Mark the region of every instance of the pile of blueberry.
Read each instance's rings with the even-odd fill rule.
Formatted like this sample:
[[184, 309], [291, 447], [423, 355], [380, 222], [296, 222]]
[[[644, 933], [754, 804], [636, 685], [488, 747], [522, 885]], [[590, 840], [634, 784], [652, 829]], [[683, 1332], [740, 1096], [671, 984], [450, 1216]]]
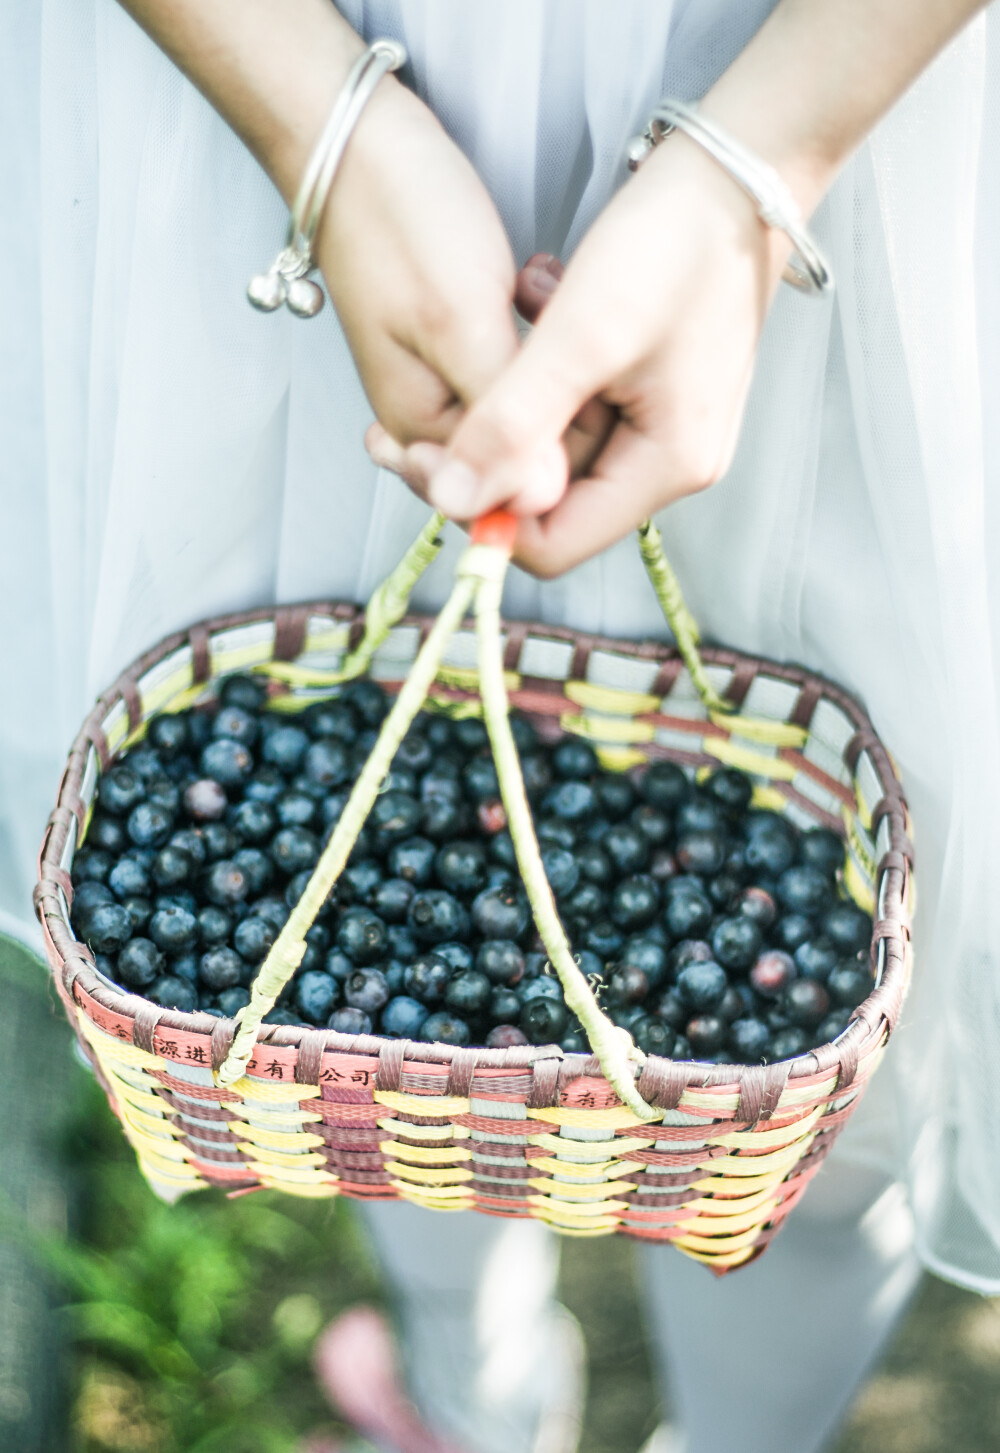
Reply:
[[[588, 744], [573, 737], [545, 746], [527, 720], [511, 718], [546, 871], [579, 963], [606, 1011], [648, 1053], [712, 1062], [757, 1063], [786, 1058], [836, 1037], [873, 986], [868, 958], [871, 918], [837, 893], [844, 843], [827, 829], [800, 832], [778, 813], [751, 808], [752, 782], [738, 771], [721, 767], [696, 786], [675, 763], [656, 762], [633, 776], [604, 772]], [[248, 1002], [248, 987], [299, 896], [371, 748], [389, 703], [379, 685], [364, 679], [293, 717], [266, 709], [265, 688], [255, 677], [226, 678], [215, 707], [155, 718], [145, 738], [101, 778], [89, 832], [73, 866], [72, 923], [106, 977], [169, 1008], [230, 1017]], [[517, 869], [483, 723], [422, 714], [408, 733], [343, 875], [309, 933], [303, 962], [267, 1022], [489, 1047], [557, 1043], [570, 1052], [588, 1047], [537, 938]]]

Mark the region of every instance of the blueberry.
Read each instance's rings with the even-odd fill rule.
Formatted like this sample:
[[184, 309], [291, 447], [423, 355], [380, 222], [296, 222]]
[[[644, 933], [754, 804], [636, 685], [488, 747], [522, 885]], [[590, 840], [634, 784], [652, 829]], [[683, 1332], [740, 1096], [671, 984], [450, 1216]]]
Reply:
[[376, 858], [364, 858], [349, 864], [342, 874], [338, 886], [338, 895], [341, 901], [347, 903], [355, 903], [374, 908], [376, 895], [385, 878], [380, 864]]
[[278, 815], [269, 804], [251, 799], [238, 803], [229, 816], [229, 824], [243, 841], [250, 844], [261, 844], [271, 837], [278, 825]]
[[833, 831], [823, 828], [815, 828], [803, 834], [799, 843], [799, 856], [802, 863], [815, 867], [829, 877], [833, 877], [844, 866], [845, 856], [845, 845], [842, 839]]
[[217, 999], [218, 1006], [225, 1018], [232, 1018], [249, 1003], [250, 997], [248, 990], [244, 987], [234, 986], [223, 990], [218, 994]]
[[617, 1007], [639, 1003], [647, 997], [649, 990], [649, 982], [642, 969], [631, 965], [620, 965], [611, 974], [607, 984], [606, 1002]]
[[160, 809], [172, 820], [180, 809], [181, 801], [181, 793], [176, 784], [163, 777], [147, 785], [147, 803]]
[[648, 1055], [655, 1055], [669, 1058], [676, 1037], [673, 1031], [661, 1021], [647, 1014], [637, 1021], [632, 1030], [633, 1038], [638, 1048]]
[[405, 922], [415, 890], [413, 884], [401, 878], [381, 879], [376, 886], [372, 895], [370, 905], [379, 917], [389, 925], [397, 925]]
[[778, 1031], [772, 1035], [768, 1051], [768, 1057], [773, 1061], [779, 1061], [795, 1057], [803, 1053], [808, 1047], [808, 1040], [804, 1031], [796, 1027], [789, 1027]]
[[599, 919], [586, 928], [583, 939], [586, 949], [594, 953], [604, 964], [615, 958], [624, 945], [624, 934], [609, 919]]
[[199, 979], [200, 955], [193, 951], [172, 957], [170, 964], [169, 972], [176, 977], [181, 979], [190, 984], [197, 986]]
[[171, 757], [184, 750], [189, 742], [188, 720], [182, 715], [170, 714], [156, 717], [150, 722], [147, 733], [147, 740], [163, 757]]
[[226, 706], [238, 707], [247, 712], [255, 712], [262, 708], [266, 700], [266, 684], [257, 677], [244, 674], [233, 674], [223, 679], [219, 686], [220, 701]]
[[196, 989], [189, 983], [173, 974], [167, 974], [154, 981], [146, 991], [147, 997], [164, 1008], [171, 1008], [184, 1012], [194, 1012], [198, 1007], [198, 997]]
[[620, 877], [640, 872], [647, 866], [650, 856], [649, 840], [635, 828], [627, 824], [614, 824], [604, 834], [600, 845], [610, 859], [614, 870]]
[[305, 753], [303, 767], [306, 776], [327, 791], [348, 781], [351, 776], [350, 756], [346, 747], [342, 742], [331, 739], [313, 741]]
[[581, 876], [587, 881], [602, 887], [609, 885], [612, 875], [612, 863], [607, 853], [597, 843], [585, 843], [578, 848], [575, 855]]
[[201, 955], [199, 970], [202, 983], [211, 991], [220, 991], [240, 984], [246, 973], [247, 966], [238, 954], [231, 947], [216, 947]]
[[849, 1025], [851, 1018], [851, 1010], [847, 1007], [839, 1007], [832, 1010], [819, 1025], [815, 1032], [815, 1042], [819, 1045], [826, 1044], [838, 1038]]
[[827, 938], [817, 938], [804, 941], [794, 952], [794, 958], [799, 975], [806, 979], [825, 982], [840, 960], [839, 952]]
[[527, 928], [530, 916], [527, 900], [520, 890], [511, 885], [486, 889], [477, 896], [472, 905], [471, 914], [474, 926], [484, 938], [518, 939]]
[[303, 714], [302, 723], [314, 739], [331, 738], [350, 746], [355, 742], [358, 734], [358, 718], [349, 704], [340, 699], [314, 703]]
[[543, 867], [552, 892], [559, 898], [572, 893], [578, 883], [580, 875], [579, 867], [573, 854], [565, 849], [557, 846], [545, 846], [541, 853]]
[[568, 1021], [568, 1014], [563, 1003], [554, 999], [537, 997], [523, 1002], [519, 1018], [519, 1026], [528, 1038], [529, 1043], [539, 1045], [557, 1042], [566, 1029]]
[[432, 952], [421, 955], [405, 968], [403, 979], [405, 993], [425, 1004], [434, 1005], [442, 1001], [453, 970], [444, 958]]
[[413, 884], [417, 887], [423, 887], [431, 881], [436, 853], [433, 843], [422, 837], [413, 837], [392, 847], [388, 860], [389, 869], [393, 875]]
[[835, 1005], [851, 1009], [862, 1003], [873, 990], [873, 977], [868, 970], [848, 961], [837, 966], [830, 974], [827, 981], [827, 988]]
[[749, 777], [736, 769], [723, 767], [711, 773], [701, 785], [703, 790], [711, 797], [731, 816], [741, 816], [749, 806], [753, 793], [753, 785]]
[[642, 971], [650, 988], [655, 989], [659, 988], [666, 978], [666, 950], [653, 940], [637, 934], [628, 939], [622, 949], [618, 963], [619, 968], [633, 967]]
[[244, 797], [249, 800], [263, 802], [276, 808], [287, 791], [287, 784], [282, 774], [273, 765], [263, 765], [256, 770], [244, 787]]
[[152, 876], [157, 885], [168, 889], [183, 885], [191, 878], [194, 866], [191, 858], [179, 848], [167, 845], [158, 852], [153, 864]]
[[223, 859], [211, 864], [205, 873], [202, 881], [204, 893], [209, 902], [218, 906], [231, 909], [234, 905], [246, 899], [249, 889], [247, 874], [232, 860]]
[[662, 810], [648, 803], [643, 803], [634, 809], [629, 817], [629, 822], [649, 843], [652, 849], [660, 848], [667, 844], [670, 839], [672, 830], [669, 818]]
[[138, 937], [125, 944], [118, 956], [116, 971], [118, 979], [129, 987], [141, 989], [153, 983], [163, 971], [164, 955], [153, 941], [147, 938]]
[[815, 980], [801, 978], [789, 984], [781, 1002], [782, 1007], [793, 1025], [812, 1030], [819, 1024], [830, 1010], [830, 997], [825, 988]]
[[771, 894], [756, 886], [751, 886], [742, 889], [736, 897], [733, 905], [736, 912], [751, 919], [762, 931], [766, 931], [774, 924], [777, 914], [777, 906]]
[[133, 933], [138, 933], [145, 929], [149, 922], [154, 910], [153, 904], [149, 898], [139, 895], [130, 895], [122, 899], [122, 905], [129, 914], [132, 925]]
[[690, 1017], [690, 1009], [676, 988], [671, 988], [657, 1000], [655, 1008], [656, 1015], [665, 1023], [675, 1031], [680, 1031]]
[[86, 840], [88, 848], [97, 848], [116, 857], [128, 849], [129, 841], [123, 824], [115, 818], [95, 812], [88, 827]]
[[268, 896], [257, 900], [253, 906], [253, 911], [256, 916], [263, 918], [277, 931], [281, 930], [287, 920], [289, 911], [283, 900], [275, 896]]
[[462, 796], [461, 774], [462, 768], [458, 761], [446, 757], [437, 759], [433, 767], [420, 777], [419, 795], [424, 800], [437, 794], [455, 801], [461, 800]]
[[159, 908], [153, 915], [149, 923], [149, 936], [160, 948], [169, 953], [182, 953], [194, 947], [198, 941], [198, 921], [194, 914], [179, 907]]
[[270, 883], [274, 875], [274, 864], [269, 855], [259, 848], [253, 847], [240, 848], [234, 855], [231, 862], [246, 876], [249, 896], [254, 896], [262, 892]]
[[678, 835], [705, 832], [725, 835], [729, 827], [728, 817], [721, 805], [713, 799], [698, 791], [678, 809], [675, 819], [675, 825]]
[[[304, 772], [300, 772], [291, 776], [289, 785], [292, 792], [309, 798], [318, 806], [326, 801], [332, 794], [327, 792], [327, 789]], [[347, 791], [344, 795], [345, 799], [351, 795]]]
[[318, 859], [320, 850], [319, 842], [315, 835], [305, 828], [296, 827], [280, 829], [271, 841], [270, 853], [279, 870], [291, 875], [313, 867]]
[[823, 932], [843, 955], [867, 950], [871, 941], [872, 929], [872, 918], [852, 903], [842, 902], [829, 909], [822, 919]]
[[268, 921], [251, 913], [236, 928], [233, 939], [234, 946], [242, 958], [253, 964], [259, 963], [265, 958], [277, 937], [276, 931]]
[[424, 800], [422, 825], [425, 835], [437, 842], [444, 842], [460, 837], [467, 827], [470, 820], [468, 811], [464, 803], [439, 795], [432, 795]]
[[669, 950], [666, 961], [667, 975], [671, 982], [675, 982], [680, 971], [692, 963], [714, 961], [713, 951], [710, 944], [705, 940], [689, 938], [680, 941]]
[[386, 926], [382, 920], [365, 908], [350, 908], [342, 914], [337, 931], [337, 946], [355, 965], [362, 966], [373, 964], [384, 957], [388, 943]]
[[708, 896], [716, 908], [725, 912], [735, 911], [736, 907], [736, 901], [741, 890], [741, 882], [739, 878], [724, 870], [709, 880], [707, 887]]
[[413, 1039], [418, 1037], [428, 1016], [428, 1009], [424, 1004], [406, 995], [398, 995], [386, 1004], [381, 1016], [381, 1032], [387, 1036]]
[[235, 833], [222, 822], [215, 821], [204, 824], [200, 830], [205, 847], [207, 860], [213, 862], [232, 857], [240, 847], [240, 843]]
[[213, 737], [217, 739], [230, 739], [247, 748], [252, 748], [257, 739], [259, 727], [256, 717], [238, 705], [232, 704], [224, 704], [215, 716], [212, 731]]
[[667, 812], [673, 812], [685, 802], [690, 792], [690, 784], [684, 773], [676, 764], [668, 762], [659, 762], [653, 764], [646, 769], [639, 781], [639, 793], [645, 801]]
[[178, 849], [186, 854], [194, 865], [201, 866], [207, 861], [207, 850], [202, 832], [194, 828], [183, 828], [173, 833], [168, 843], [169, 847]]
[[685, 1036], [692, 1049], [699, 1057], [712, 1054], [719, 1050], [725, 1041], [729, 1026], [719, 1015], [706, 1013], [695, 1016], [689, 1020], [685, 1028]]
[[[147, 896], [151, 889], [151, 876], [141, 863], [129, 855], [120, 858], [111, 870], [107, 879], [108, 888], [120, 899], [133, 895]], [[79, 902], [79, 893], [77, 893], [75, 902]]]
[[182, 753], [167, 758], [164, 764], [164, 774], [182, 791], [199, 776], [194, 758], [187, 753]]
[[462, 774], [464, 789], [470, 801], [476, 804], [497, 800], [500, 795], [499, 783], [494, 762], [491, 757], [473, 758], [465, 768]]
[[713, 910], [711, 902], [703, 890], [683, 879], [675, 879], [668, 882], [663, 920], [669, 933], [676, 939], [687, 939], [700, 936], [709, 931], [713, 918]]
[[494, 987], [486, 974], [474, 969], [470, 969], [453, 974], [445, 990], [444, 1001], [448, 1008], [463, 1016], [477, 1016], [487, 1008]]
[[649, 875], [634, 875], [619, 882], [612, 893], [609, 912], [611, 920], [620, 928], [630, 932], [644, 927], [652, 922], [660, 906], [660, 893], [657, 883]]
[[525, 956], [514, 941], [505, 939], [487, 939], [480, 945], [475, 959], [476, 969], [487, 976], [494, 984], [512, 986], [518, 983], [523, 978], [525, 970]]
[[187, 724], [189, 743], [189, 748], [197, 752], [207, 744], [211, 738], [212, 720], [211, 714], [205, 710], [190, 711], [183, 714]]
[[457, 745], [463, 750], [469, 753], [482, 752], [489, 744], [488, 733], [483, 722], [475, 718], [469, 718], [453, 723], [452, 732]]
[[445, 941], [434, 946], [434, 953], [445, 960], [454, 972], [461, 970], [471, 969], [474, 965], [474, 955], [472, 950], [467, 944], [456, 941]]
[[466, 1022], [458, 1016], [448, 1011], [440, 1011], [431, 1015], [425, 1020], [420, 1033], [421, 1040], [432, 1043], [439, 1043], [459, 1047], [468, 1045], [470, 1038], [470, 1031]]
[[533, 753], [523, 756], [521, 764], [526, 793], [532, 799], [538, 798], [548, 790], [552, 782], [552, 772], [547, 758], [540, 753]]
[[358, 969], [348, 977], [344, 985], [344, 997], [348, 1006], [360, 1009], [370, 1016], [374, 1016], [389, 1000], [389, 989], [384, 975], [378, 968], [366, 967]]
[[787, 910], [813, 915], [823, 912], [831, 904], [832, 892], [829, 880], [819, 869], [806, 865], [789, 867], [778, 877], [777, 889], [779, 900]]
[[593, 783], [596, 801], [598, 810], [613, 821], [621, 820], [630, 812], [635, 802], [635, 791], [631, 782], [626, 776], [615, 773], [601, 773]]
[[128, 818], [127, 829], [129, 837], [133, 843], [140, 847], [158, 848], [165, 844], [173, 828], [173, 817], [161, 807], [149, 802], [140, 802], [131, 812]]
[[751, 986], [766, 999], [777, 999], [782, 995], [788, 986], [797, 976], [797, 968], [791, 956], [780, 950], [769, 950], [762, 953], [750, 970], [749, 979]]
[[693, 1059], [693, 1053], [692, 1048], [687, 1038], [679, 1034], [674, 1043], [674, 1047], [670, 1057], [676, 1061], [689, 1061]]
[[717, 1013], [728, 1023], [732, 1023], [754, 1008], [754, 1002], [751, 990], [749, 1004], [740, 990], [749, 986], [729, 984], [717, 1007]]
[[577, 822], [590, 815], [594, 810], [596, 800], [593, 787], [587, 782], [571, 779], [557, 784], [546, 793], [543, 800], [543, 807], [546, 812], [570, 822]]
[[487, 854], [482, 844], [475, 841], [463, 841], [459, 840], [447, 844], [440, 849], [435, 857], [434, 870], [438, 880], [444, 888], [453, 893], [475, 893], [481, 888], [486, 872]]
[[517, 991], [519, 999], [523, 1003], [536, 998], [545, 998], [563, 1003], [563, 992], [559, 979], [553, 975], [544, 973], [536, 978], [522, 982]]
[[594, 750], [584, 741], [577, 739], [567, 739], [558, 744], [552, 754], [552, 765], [559, 778], [585, 780], [591, 778], [598, 770], [598, 761]]
[[343, 983], [354, 971], [356, 966], [351, 959], [338, 948], [334, 948], [327, 953], [324, 963], [325, 972]]
[[[297, 874], [288, 881], [283, 895], [286, 908], [290, 910], [296, 906], [306, 889], [311, 877], [311, 872], [307, 869]], [[329, 896], [325, 899], [318, 912], [317, 918], [326, 918], [337, 904], [337, 890], [336, 885]]]
[[710, 941], [715, 959], [725, 968], [732, 970], [748, 970], [756, 959], [761, 949], [761, 931], [752, 920], [743, 915], [736, 914], [719, 920], [712, 929]]
[[513, 989], [500, 986], [493, 988], [487, 1008], [488, 1016], [493, 1023], [512, 1023], [516, 1021], [520, 1014], [522, 999]]
[[577, 843], [577, 833], [573, 825], [561, 818], [543, 816], [538, 818], [535, 824], [536, 834], [541, 847], [557, 847], [567, 851], [573, 850]]
[[274, 766], [287, 775], [297, 772], [300, 768], [310, 743], [307, 733], [299, 727], [291, 724], [281, 724], [270, 728], [263, 740], [261, 747], [261, 756], [264, 761]]
[[677, 979], [677, 990], [683, 1001], [692, 1009], [699, 1011], [713, 1009], [721, 1002], [729, 983], [724, 968], [716, 962], [708, 961], [689, 964], [679, 972]]
[[769, 1026], [759, 1018], [747, 1016], [734, 1021], [729, 1028], [729, 1042], [738, 1061], [747, 1064], [759, 1063], [767, 1048], [770, 1037]]
[[[205, 777], [213, 779], [224, 787], [239, 788], [252, 775], [254, 760], [249, 748], [232, 738], [222, 737], [211, 742], [203, 750], [200, 757], [200, 768]], [[184, 800], [187, 806], [187, 793]]]
[[757, 876], [765, 874], [771, 877], [778, 877], [789, 869], [795, 858], [795, 840], [791, 829], [779, 815], [769, 813], [761, 818], [749, 820], [746, 829], [746, 864], [751, 873]]
[[486, 1036], [485, 1047], [492, 1049], [508, 1049], [527, 1045], [529, 1041], [523, 1031], [513, 1024], [503, 1022], [495, 1025]]
[[565, 918], [570, 921], [585, 926], [600, 918], [608, 917], [608, 901], [607, 894], [593, 882], [584, 881], [562, 902], [561, 909]]
[[510, 721], [511, 729], [519, 755], [535, 749], [538, 744], [538, 736], [534, 727], [525, 718], [518, 716], [513, 716]]
[[772, 930], [772, 936], [777, 946], [789, 953], [794, 953], [802, 943], [811, 938], [815, 931], [813, 920], [804, 914], [788, 913], [778, 919]]
[[343, 688], [339, 700], [351, 708], [365, 726], [371, 728], [378, 727], [389, 710], [389, 704], [384, 690], [375, 682], [366, 678], [353, 681]]
[[727, 841], [719, 831], [706, 829], [685, 831], [678, 836], [674, 851], [675, 859], [683, 872], [709, 876], [719, 872], [723, 866], [727, 852]]
[[347, 1006], [335, 1010], [328, 1020], [328, 1028], [336, 1032], [348, 1035], [370, 1034], [372, 1030], [372, 1021], [369, 1015], [360, 1009]]
[[262, 1022], [269, 1025], [296, 1026], [300, 1025], [300, 1017], [285, 1007], [278, 1005], [266, 1013]]
[[190, 783], [185, 789], [183, 795], [183, 804], [186, 812], [195, 822], [204, 823], [216, 821], [222, 817], [228, 805], [228, 799], [222, 785], [212, 778], [206, 777]]
[[111, 768], [100, 780], [98, 791], [98, 800], [105, 811], [117, 816], [127, 815], [145, 797], [145, 788], [143, 782], [130, 766], [122, 764]]
[[163, 775], [163, 763], [157, 751], [147, 742], [134, 748], [128, 753], [127, 762], [131, 769], [147, 787]]

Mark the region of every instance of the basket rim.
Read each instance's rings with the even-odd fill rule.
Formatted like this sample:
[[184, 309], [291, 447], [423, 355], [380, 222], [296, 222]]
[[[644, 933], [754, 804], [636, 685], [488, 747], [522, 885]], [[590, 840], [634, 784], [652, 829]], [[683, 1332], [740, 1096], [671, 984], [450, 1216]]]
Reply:
[[[908, 981], [910, 954], [909, 881], [914, 867], [906, 802], [895, 766], [858, 699], [815, 671], [722, 647], [704, 646], [700, 653], [707, 664], [731, 669], [732, 677], [726, 692], [737, 714], [758, 672], [799, 687], [799, 695], [788, 721], [807, 730], [820, 700], [830, 700], [856, 728], [842, 755], [851, 773], [862, 751], [867, 752], [885, 793], [871, 813], [874, 830], [887, 817], [890, 845], [876, 866], [871, 956], [882, 959], [882, 976], [837, 1040], [771, 1065], [719, 1065], [649, 1056], [638, 1075], [638, 1091], [654, 1107], [675, 1109], [686, 1089], [737, 1087], [748, 1119], [768, 1118], [788, 1080], [836, 1074], [836, 1094], [852, 1085], [859, 1066], [895, 1029]], [[69, 873], [59, 866], [73, 822], [81, 830], [86, 809], [80, 795], [88, 755], [93, 748], [103, 772], [119, 753], [109, 751], [101, 726], [112, 708], [124, 702], [130, 734], [144, 720], [137, 681], [161, 660], [182, 647], [191, 647], [193, 684], [210, 685], [213, 680], [210, 639], [215, 633], [258, 622], [275, 622], [273, 661], [293, 662], [303, 651], [310, 616], [348, 623], [351, 638], [361, 634], [365, 608], [347, 602], [325, 600], [263, 607], [211, 617], [167, 636], [132, 662], [94, 704], [71, 748], [40, 849], [34, 901], [56, 987], [71, 1018], [79, 1008], [78, 990], [111, 1012], [132, 1020], [133, 1043], [152, 1052], [154, 1029], [211, 1036], [213, 1069], [217, 1069], [227, 1055], [237, 1024], [197, 1011], [168, 1010], [115, 985], [98, 971], [89, 948], [75, 939], [61, 900], [73, 901]], [[566, 1084], [581, 1077], [603, 1079], [596, 1056], [565, 1052], [555, 1045], [521, 1046], [502, 1050], [429, 1044], [374, 1035], [347, 1035], [313, 1026], [262, 1026], [258, 1045], [296, 1049], [317, 1069], [324, 1051], [378, 1058], [377, 1088], [396, 1088], [404, 1061], [448, 1068], [448, 1093], [468, 1092], [475, 1070], [523, 1070], [532, 1076], [528, 1106], [540, 1108], [558, 1103]], [[575, 651], [565, 679], [575, 679], [574, 667], [596, 649], [662, 664], [653, 693], [665, 695], [684, 666], [676, 647], [665, 641], [630, 641], [537, 622], [503, 619], [509, 663], [530, 636], [571, 643]], [[397, 624], [427, 632], [435, 617], [411, 612]]]

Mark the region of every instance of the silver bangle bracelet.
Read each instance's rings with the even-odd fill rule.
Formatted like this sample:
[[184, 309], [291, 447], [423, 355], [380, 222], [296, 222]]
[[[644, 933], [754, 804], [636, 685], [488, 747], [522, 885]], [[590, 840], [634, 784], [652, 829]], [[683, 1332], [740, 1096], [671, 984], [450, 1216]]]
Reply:
[[759, 216], [767, 226], [785, 232], [795, 250], [783, 273], [783, 279], [802, 291], [816, 295], [832, 292], [834, 281], [829, 265], [804, 225], [800, 210], [790, 190], [775, 170], [698, 112], [694, 106], [674, 99], [664, 99], [655, 109], [645, 132], [630, 143], [627, 154], [629, 168], [636, 171], [651, 150], [675, 130], [682, 131], [707, 152], [755, 202]]
[[334, 104], [326, 124], [309, 157], [290, 214], [284, 246], [267, 271], [252, 278], [246, 293], [252, 306], [269, 313], [285, 304], [297, 317], [314, 317], [323, 306], [324, 297], [321, 287], [307, 276], [315, 267], [312, 246], [331, 187], [349, 139], [379, 80], [388, 72], [398, 70], [407, 60], [405, 48], [394, 40], [377, 39], [356, 60]]

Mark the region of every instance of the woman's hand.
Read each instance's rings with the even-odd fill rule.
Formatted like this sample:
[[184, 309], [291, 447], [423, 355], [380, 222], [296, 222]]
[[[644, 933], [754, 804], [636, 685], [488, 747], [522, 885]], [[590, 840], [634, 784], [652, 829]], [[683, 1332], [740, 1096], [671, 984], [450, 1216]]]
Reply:
[[317, 255], [369, 399], [383, 431], [398, 446], [449, 439], [466, 408], [483, 394], [517, 352], [518, 340], [511, 309], [515, 283], [514, 260], [495, 207], [471, 165], [422, 102], [394, 80], [381, 82], [348, 145], [318, 236]]

